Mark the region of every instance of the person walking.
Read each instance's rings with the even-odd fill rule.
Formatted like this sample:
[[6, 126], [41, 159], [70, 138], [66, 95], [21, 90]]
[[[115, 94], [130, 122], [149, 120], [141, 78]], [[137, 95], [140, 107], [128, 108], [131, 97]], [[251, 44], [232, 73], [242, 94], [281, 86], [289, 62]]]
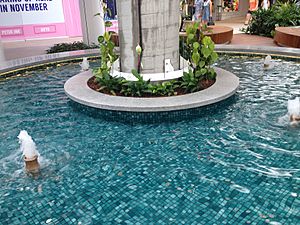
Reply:
[[207, 24], [210, 19], [211, 16], [212, 18], [212, 4], [211, 0], [204, 0], [203, 5], [202, 21], [203, 24], [207, 25]]
[[247, 13], [245, 23], [243, 24], [248, 25], [252, 17], [252, 13], [258, 9], [259, 5], [259, 1], [257, 0], [249, 0], [249, 9]]
[[267, 10], [270, 6], [270, 0], [262, 0], [261, 4], [261, 8], [265, 10]]
[[203, 0], [195, 0], [195, 5], [194, 3], [195, 8], [195, 12], [193, 20], [196, 21], [201, 20], [203, 8]]

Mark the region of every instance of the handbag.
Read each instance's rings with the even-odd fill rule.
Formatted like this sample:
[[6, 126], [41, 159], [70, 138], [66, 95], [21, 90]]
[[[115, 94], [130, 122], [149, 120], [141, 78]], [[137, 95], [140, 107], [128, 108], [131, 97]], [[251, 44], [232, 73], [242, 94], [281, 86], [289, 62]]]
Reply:
[[212, 18], [212, 17], [209, 17], [209, 20], [207, 24], [208, 26], [212, 26], [216, 24], [214, 22]]

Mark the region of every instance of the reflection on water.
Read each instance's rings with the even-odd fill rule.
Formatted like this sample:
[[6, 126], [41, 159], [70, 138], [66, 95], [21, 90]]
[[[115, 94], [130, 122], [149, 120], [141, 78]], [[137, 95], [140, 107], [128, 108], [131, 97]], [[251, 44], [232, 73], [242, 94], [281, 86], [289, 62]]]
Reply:
[[[299, 207], [300, 153], [300, 128], [289, 126], [286, 104], [288, 100], [300, 95], [299, 83], [300, 63], [275, 60], [280, 66], [275, 65], [272, 70], [264, 71], [262, 58], [236, 57], [222, 56], [217, 65], [234, 73], [240, 77], [241, 85], [233, 101], [200, 110], [189, 119], [189, 113], [177, 122], [162, 120], [152, 124], [133, 121], [129, 113], [125, 116], [130, 123], [110, 121], [93, 112], [74, 107], [64, 93], [63, 84], [67, 79], [80, 71], [78, 64], [69, 64], [30, 72], [15, 79], [1, 80], [0, 87], [0, 224], [37, 224], [42, 223], [65, 224], [151, 224], [230, 224], [298, 224], [300, 214]], [[23, 168], [23, 163], [16, 136], [23, 128], [34, 134], [36, 145], [44, 159], [41, 159], [41, 176], [36, 179], [27, 176]]]

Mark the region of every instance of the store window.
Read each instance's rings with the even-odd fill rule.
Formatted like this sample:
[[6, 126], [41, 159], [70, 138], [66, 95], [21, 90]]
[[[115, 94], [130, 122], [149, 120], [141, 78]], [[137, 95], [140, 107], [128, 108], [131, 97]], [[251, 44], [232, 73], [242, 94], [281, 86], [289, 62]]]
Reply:
[[117, 19], [117, 15], [116, 0], [105, 0], [104, 2], [106, 3], [108, 8], [109, 12], [105, 14], [105, 19], [108, 20], [113, 20]]
[[239, 9], [239, 0], [223, 0], [223, 11], [226, 12], [231, 12], [238, 11]]
[[113, 32], [118, 33], [118, 28], [117, 13], [116, 0], [105, 0], [104, 3], [107, 4], [108, 12], [104, 15], [104, 19], [107, 21], [111, 21], [112, 25], [111, 27], [107, 28], [108, 31], [112, 31]]

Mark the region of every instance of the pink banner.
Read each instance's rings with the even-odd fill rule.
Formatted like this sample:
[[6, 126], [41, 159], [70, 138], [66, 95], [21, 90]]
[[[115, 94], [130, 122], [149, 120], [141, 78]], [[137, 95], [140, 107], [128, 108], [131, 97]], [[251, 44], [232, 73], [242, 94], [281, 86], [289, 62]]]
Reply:
[[[0, 38], [3, 40], [20, 40], [33, 39], [57, 37], [78, 37], [82, 35], [79, 4], [78, 0], [54, 0], [52, 5], [48, 1], [48, 5], [44, 5], [44, 11], [40, 10], [40, 12], [29, 10], [37, 10], [34, 4], [27, 4], [26, 1], [15, 3], [4, 3], [7, 5], [1, 5], [0, 14], [1, 23], [0, 28]], [[43, 12], [47, 18], [41, 17]], [[17, 13], [16, 9], [20, 9]], [[7, 6], [6, 9], [2, 7]], [[30, 21], [36, 21], [34, 23]]]

